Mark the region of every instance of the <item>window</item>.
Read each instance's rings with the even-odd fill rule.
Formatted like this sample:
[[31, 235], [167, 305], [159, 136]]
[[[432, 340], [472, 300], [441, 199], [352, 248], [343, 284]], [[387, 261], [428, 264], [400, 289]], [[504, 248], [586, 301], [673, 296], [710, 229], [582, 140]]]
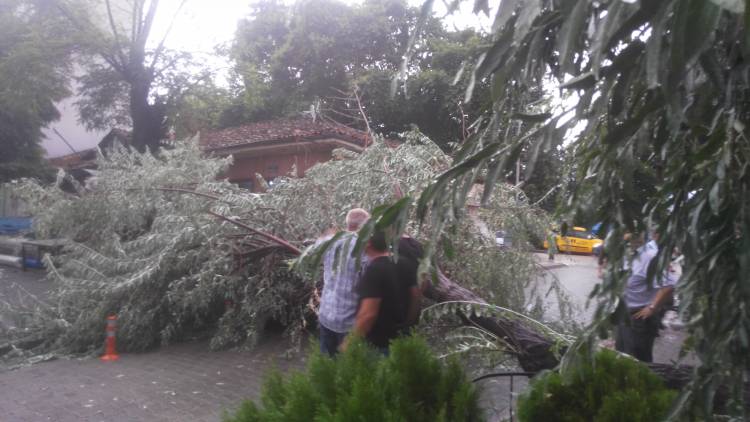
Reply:
[[279, 168], [278, 164], [269, 164], [266, 169], [266, 176], [265, 178], [267, 182], [269, 187], [274, 187], [277, 183], [276, 179], [279, 175]]
[[594, 237], [590, 232], [586, 231], [573, 230], [573, 231], [569, 233], [569, 235], [576, 238], [587, 239], [593, 239]]
[[253, 179], [245, 179], [247, 180], [242, 180], [234, 182], [236, 183], [238, 187], [252, 191], [253, 191], [254, 187], [254, 183]]

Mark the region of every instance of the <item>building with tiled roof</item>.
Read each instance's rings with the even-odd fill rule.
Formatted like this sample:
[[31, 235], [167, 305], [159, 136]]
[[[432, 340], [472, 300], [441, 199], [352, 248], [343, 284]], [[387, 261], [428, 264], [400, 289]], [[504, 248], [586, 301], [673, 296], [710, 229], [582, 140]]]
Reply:
[[301, 177], [312, 165], [330, 160], [334, 149], [343, 148], [360, 153], [370, 142], [368, 133], [337, 124], [308, 118], [294, 118], [265, 121], [219, 130], [202, 132], [199, 137], [199, 146], [208, 154], [219, 156], [233, 155], [233, 164], [225, 176], [232, 182], [254, 191], [258, 191], [255, 174], [259, 174], [267, 181], [271, 182], [277, 177], [289, 174], [296, 168], [296, 175]]
[[[200, 132], [199, 137], [199, 145], [206, 154], [220, 157], [232, 155], [234, 160], [232, 165], [224, 176], [230, 181], [253, 191], [260, 191], [255, 174], [260, 174], [266, 181], [271, 182], [277, 177], [290, 174], [294, 167], [297, 176], [303, 176], [308, 169], [316, 164], [330, 160], [334, 149], [343, 148], [359, 153], [371, 142], [368, 133], [337, 124], [309, 118], [286, 118], [252, 123], [236, 127]], [[89, 176], [88, 170], [95, 169], [96, 147], [60, 157], [52, 158], [48, 160], [52, 166], [67, 170], [80, 181]], [[106, 150], [116, 141], [126, 146], [129, 142], [129, 133], [114, 128], [99, 144], [98, 148]]]
[[47, 160], [52, 167], [64, 169], [81, 182], [90, 175], [89, 170], [97, 168], [95, 162], [97, 154], [97, 148], [105, 150], [113, 146], [115, 142], [125, 145], [129, 144], [130, 135], [127, 131], [115, 128], [102, 138], [96, 147], [83, 150], [67, 155], [51, 158]]

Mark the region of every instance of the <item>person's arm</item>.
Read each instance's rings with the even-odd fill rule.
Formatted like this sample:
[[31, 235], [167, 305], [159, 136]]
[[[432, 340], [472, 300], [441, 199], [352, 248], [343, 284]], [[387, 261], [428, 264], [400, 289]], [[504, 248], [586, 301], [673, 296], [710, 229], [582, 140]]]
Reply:
[[363, 298], [360, 307], [357, 313], [355, 323], [351, 333], [364, 337], [370, 332], [370, 331], [374, 325], [379, 313], [380, 306], [382, 299], [380, 298]]
[[654, 299], [651, 304], [647, 305], [633, 316], [637, 319], [644, 319], [648, 318], [657, 313], [666, 300], [672, 295], [674, 288], [673, 286], [665, 286], [660, 289], [657, 293]]
[[410, 296], [409, 306], [406, 318], [406, 325], [413, 325], [417, 323], [419, 317], [419, 313], [421, 308], [421, 293], [420, 289], [416, 286], [412, 286], [409, 290]]
[[374, 325], [379, 312], [381, 302], [381, 298], [370, 297], [362, 299], [358, 310], [353, 328], [351, 332], [340, 345], [339, 350], [343, 352], [348, 346], [351, 336], [358, 336], [365, 337], [370, 331]]

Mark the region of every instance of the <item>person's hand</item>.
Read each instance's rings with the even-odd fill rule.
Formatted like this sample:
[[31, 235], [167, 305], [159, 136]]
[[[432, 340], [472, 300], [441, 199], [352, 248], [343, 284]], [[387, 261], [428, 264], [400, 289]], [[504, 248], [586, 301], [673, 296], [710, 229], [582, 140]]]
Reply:
[[650, 317], [654, 314], [654, 310], [655, 309], [650, 306], [646, 306], [636, 313], [634, 316], [635, 319], [646, 319]]
[[351, 337], [347, 336], [338, 347], [338, 351], [341, 353], [344, 353], [348, 347], [349, 339]]

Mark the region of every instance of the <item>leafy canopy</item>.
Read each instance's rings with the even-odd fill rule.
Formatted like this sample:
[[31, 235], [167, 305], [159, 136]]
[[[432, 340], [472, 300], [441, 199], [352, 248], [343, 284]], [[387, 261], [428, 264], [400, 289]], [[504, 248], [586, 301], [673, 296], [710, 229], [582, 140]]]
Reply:
[[400, 69], [402, 58], [419, 19], [419, 11], [402, 0], [369, 0], [359, 5], [348, 5], [335, 0], [303, 0], [290, 7], [272, 0], [257, 2], [250, 17], [240, 21], [231, 53], [245, 88], [240, 121], [266, 119], [309, 110], [311, 104], [317, 104], [318, 111], [332, 119], [359, 127], [364, 127], [357, 103], [348, 96], [356, 90], [361, 99], [364, 111], [376, 132], [386, 134], [408, 130], [413, 124], [447, 151], [449, 142], [462, 138], [467, 130], [466, 119], [476, 115], [480, 99], [463, 104], [463, 93], [468, 83], [468, 75], [456, 80], [455, 75], [465, 63], [475, 58], [484, 38], [472, 30], [448, 32], [437, 18], [429, 17], [415, 47], [417, 51], [409, 65], [409, 71], [414, 74], [407, 91], [394, 98], [390, 96], [392, 79]]
[[69, 94], [68, 81], [70, 70], [70, 57], [75, 47], [70, 36], [71, 30], [45, 1], [1, 0], [0, 5], [0, 150], [0, 183], [22, 177], [48, 177], [40, 143], [43, 137], [41, 130], [49, 123], [59, 118], [59, 114], [54, 104]]
[[174, 20], [178, 19], [185, 0], [179, 2], [167, 30], [161, 39], [154, 39], [152, 32], [154, 21], [159, 13], [164, 13], [164, 9], [159, 0], [126, 2], [81, 0], [52, 0], [50, 2], [75, 31], [80, 47], [77, 61], [83, 70], [77, 78], [80, 97], [77, 102], [80, 120], [90, 129], [109, 129], [119, 127], [132, 129], [131, 144], [142, 152], [147, 148], [155, 150], [166, 137], [167, 128], [166, 120], [169, 110], [190, 87], [207, 79], [207, 72], [189, 52], [170, 50], [165, 44]]
[[[625, 257], [624, 232], [645, 230], [649, 222], [658, 226], [661, 246], [657, 271], [665, 270], [676, 246], [685, 254], [685, 267], [678, 291], [694, 350], [700, 361], [690, 387], [683, 392], [671, 418], [690, 408], [709, 418], [718, 384], [726, 383], [733, 398], [729, 412], [740, 418], [746, 413], [741, 401], [750, 355], [750, 294], [747, 279], [750, 269], [750, 142], [748, 138], [750, 82], [750, 10], [743, 1], [663, 0], [624, 1], [506, 0], [500, 3], [492, 28], [492, 41], [473, 67], [473, 80], [488, 83], [492, 104], [477, 123], [483, 128], [458, 151], [455, 165], [424, 191], [418, 204], [418, 215], [435, 225], [452, 218], [462, 209], [470, 183], [482, 176], [488, 194], [522, 150], [531, 151], [530, 169], [538, 152], [558, 146], [567, 135], [576, 154], [577, 183], [572, 188], [570, 207], [593, 208], [607, 230], [606, 253], [609, 259], [609, 274], [592, 293], [598, 304], [590, 332], [572, 352], [593, 345], [593, 334], [606, 327], [629, 274], [622, 270]], [[550, 83], [574, 100], [564, 114], [537, 107], [519, 94]], [[509, 117], [527, 123], [517, 135], [501, 130]], [[475, 12], [489, 12], [487, 2], [476, 1]]]

